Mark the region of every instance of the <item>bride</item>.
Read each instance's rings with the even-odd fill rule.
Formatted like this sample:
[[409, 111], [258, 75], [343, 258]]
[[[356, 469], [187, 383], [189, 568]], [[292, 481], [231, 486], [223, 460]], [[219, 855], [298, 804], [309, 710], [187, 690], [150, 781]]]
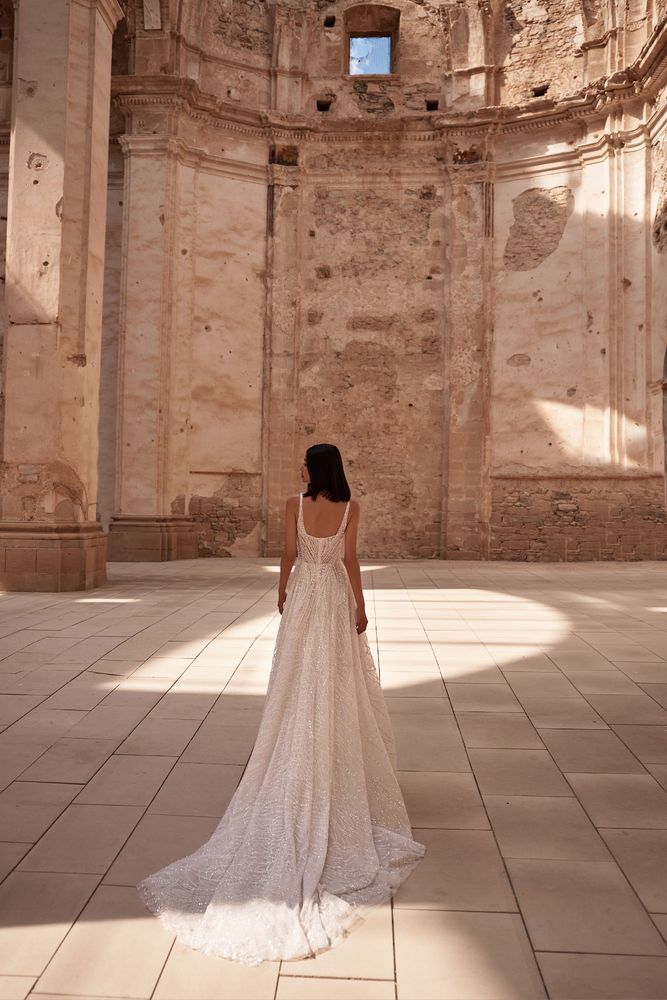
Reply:
[[242, 778], [216, 830], [198, 850], [143, 879], [136, 887], [143, 901], [183, 943], [202, 952], [253, 965], [265, 960], [304, 959], [338, 943], [369, 905], [388, 899], [422, 857], [426, 849], [414, 840], [397, 778], [392, 729], [366, 633], [367, 623], [356, 544], [360, 505], [351, 499], [340, 453], [333, 444], [308, 447], [301, 474], [308, 491], [287, 500], [278, 599], [281, 618], [274, 650], [266, 700], [254, 748]]

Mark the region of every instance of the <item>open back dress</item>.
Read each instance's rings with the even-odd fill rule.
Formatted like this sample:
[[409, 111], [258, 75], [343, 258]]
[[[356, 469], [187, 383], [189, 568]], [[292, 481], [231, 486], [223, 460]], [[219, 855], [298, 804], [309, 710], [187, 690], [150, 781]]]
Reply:
[[136, 887], [143, 901], [186, 946], [251, 965], [267, 960], [301, 959], [331, 947], [343, 937], [367, 906], [386, 900], [415, 867], [426, 849], [414, 840], [398, 781], [392, 729], [367, 636], [356, 632], [355, 601], [343, 560], [349, 500], [337, 533], [323, 538], [305, 532], [301, 494], [297, 526], [297, 556], [275, 644], [266, 699], [254, 747], [241, 780], [216, 830], [198, 850], [143, 879]]

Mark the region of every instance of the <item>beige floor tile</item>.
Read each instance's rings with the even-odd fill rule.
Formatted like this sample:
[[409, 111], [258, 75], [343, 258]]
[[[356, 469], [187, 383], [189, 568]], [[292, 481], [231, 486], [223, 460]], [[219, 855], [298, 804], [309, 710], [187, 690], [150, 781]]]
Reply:
[[397, 993], [399, 1000], [541, 1000], [545, 995], [535, 960], [520, 917], [514, 914], [462, 913], [439, 911], [396, 909], [394, 914], [396, 943]]
[[394, 980], [394, 964], [391, 905], [369, 907], [363, 921], [356, 924], [340, 944], [309, 959], [282, 962], [281, 972], [290, 976], [381, 979]]
[[255, 712], [238, 713], [230, 719], [219, 716], [205, 720], [181, 756], [182, 762], [237, 765], [244, 766], [247, 762], [255, 741], [259, 724], [259, 717]]
[[147, 718], [142, 721], [117, 749], [118, 754], [170, 756], [178, 756], [189, 743], [200, 724], [198, 720], [191, 720], [171, 719], [166, 726], [162, 719]]
[[540, 731], [540, 735], [560, 770], [564, 772], [607, 773], [644, 773], [643, 766], [612, 731], [544, 729]]
[[173, 769], [151, 803], [147, 813], [152, 814], [221, 817], [226, 809], [243, 773], [243, 768], [235, 765], [188, 763], [179, 762]]
[[398, 763], [399, 769], [405, 771], [470, 771], [470, 764], [454, 716], [402, 714], [394, 717], [392, 723], [395, 737]]
[[436, 698], [447, 699], [447, 693], [443, 682], [440, 676], [429, 673], [411, 673], [381, 670], [381, 685], [385, 694], [391, 696], [405, 697]]
[[636, 684], [619, 669], [615, 668], [611, 670], [570, 670], [567, 676], [574, 686], [582, 695], [595, 694], [636, 694], [640, 692]]
[[667, 958], [617, 955], [539, 953], [537, 957], [550, 997], [554, 1000], [627, 1000], [667, 1000]]
[[608, 729], [607, 724], [604, 720], [583, 697], [559, 698], [536, 697], [526, 697], [522, 699], [523, 708], [535, 727], [539, 729], [553, 728], [562, 729]]
[[535, 653], [524, 656], [513, 656], [511, 651], [500, 646], [487, 645], [487, 648], [492, 654], [503, 674], [507, 671], [517, 672], [521, 670], [536, 671], [545, 674], [557, 673], [558, 668], [554, 662], [550, 660], [546, 653]]
[[474, 684], [457, 682], [447, 684], [447, 691], [455, 712], [492, 712], [509, 713], [513, 712], [522, 713], [521, 707], [508, 684]]
[[504, 749], [538, 749], [543, 747], [541, 739], [528, 718], [518, 713], [459, 713], [457, 718], [463, 737], [465, 745], [469, 748]]
[[133, 678], [167, 678], [175, 681], [181, 677], [192, 661], [192, 658], [163, 657], [155, 655], [144, 661], [133, 673]]
[[607, 657], [595, 650], [589, 649], [568, 650], [556, 648], [548, 651], [549, 658], [565, 673], [569, 674], [570, 670], [604, 670], [613, 669], [613, 666]]
[[103, 885], [97, 889], [74, 926], [39, 980], [37, 989], [72, 996], [88, 993], [142, 999], [151, 997], [174, 938], [155, 917], [149, 914], [132, 888]]
[[655, 663], [641, 661], [639, 662], [628, 662], [624, 661], [618, 665], [619, 669], [632, 680], [637, 683], [667, 683], [667, 662]]
[[24, 716], [43, 701], [44, 697], [40, 695], [9, 695], [0, 695], [0, 723], [7, 725], [11, 725], [19, 719]]
[[9, 875], [0, 886], [0, 912], [2, 916], [0, 930], [0, 972], [4, 975], [39, 976], [98, 884], [99, 876], [52, 873], [14, 872]]
[[16, 842], [35, 843], [55, 820], [68, 806], [82, 786], [75, 784], [44, 783], [29, 781], [15, 781], [0, 793], [0, 831], [7, 840]]
[[225, 687], [225, 693], [233, 694], [264, 696], [266, 692], [269, 674], [269, 670], [252, 668], [244, 671], [236, 670], [228, 682]]
[[513, 858], [591, 860], [609, 860], [609, 854], [591, 822], [578, 802], [573, 798], [557, 797], [490, 795], [483, 798], [502, 855], [506, 858]]
[[577, 697], [577, 690], [564, 675], [558, 672], [549, 673], [526, 671], [514, 671], [506, 669], [503, 672], [506, 679], [519, 701], [533, 697], [548, 698], [562, 698]]
[[629, 725], [614, 725], [614, 731], [636, 757], [645, 764], [662, 763], [667, 763], [667, 726]]
[[105, 677], [86, 671], [73, 680], [66, 684], [43, 703], [45, 707], [55, 709], [75, 709], [88, 711], [94, 708], [113, 691], [119, 682], [118, 678]]
[[489, 824], [473, 776], [469, 774], [440, 772], [425, 773], [400, 771], [398, 777], [412, 826], [417, 828], [458, 829], [489, 829]]
[[470, 749], [469, 753], [471, 765], [483, 795], [510, 795], [569, 796], [573, 793], [546, 750], [510, 749]]
[[440, 672], [445, 682], [458, 682], [474, 684], [504, 684], [503, 674], [497, 666], [491, 665], [482, 665], [471, 669], [469, 663], [458, 661], [448, 662], [441, 657], [439, 663]]
[[35, 977], [15, 976], [0, 976], [0, 1000], [25, 1000], [33, 986], [35, 982]]
[[133, 707], [114, 704], [110, 704], [109, 700], [116, 691], [99, 705], [87, 713], [85, 717], [72, 728], [69, 733], [70, 737], [80, 739], [113, 739], [118, 743], [128, 735], [141, 721], [145, 713], [144, 707], [139, 703]]
[[653, 778], [647, 775], [568, 774], [567, 778], [585, 809], [597, 827], [622, 828], [667, 829], [667, 794]]
[[667, 955], [667, 947], [617, 866], [614, 862], [594, 861], [520, 860], [512, 859], [506, 862], [535, 951], [566, 951], [616, 954]]
[[372, 980], [356, 979], [343, 980], [331, 978], [297, 977], [282, 975], [279, 980], [276, 1000], [395, 1000], [395, 986], [393, 982]]
[[646, 767], [649, 772], [666, 791], [667, 789], [667, 764], [647, 764]]
[[11, 689], [12, 693], [18, 694], [41, 695], [48, 696], [52, 695], [79, 675], [81, 671], [81, 667], [74, 667], [59, 669], [46, 666], [32, 671], [15, 681]]
[[667, 724], [667, 711], [644, 692], [632, 695], [620, 694], [600, 695], [590, 694], [586, 697], [593, 707], [608, 724]]
[[642, 682], [641, 687], [645, 693], [649, 695], [654, 701], [664, 708], [667, 708], [667, 683], [650, 683]]
[[651, 914], [651, 918], [661, 934], [667, 944], [667, 914]]
[[112, 755], [76, 798], [76, 804], [88, 803], [110, 805], [126, 805], [131, 806], [148, 805], [176, 762], [177, 757]]
[[649, 912], [667, 914], [667, 830], [602, 829], [601, 834], [622, 870]]
[[395, 896], [395, 906], [409, 908], [507, 912], [517, 910], [516, 902], [492, 833], [484, 830], [449, 830], [413, 829], [415, 840], [426, 845], [426, 854]]
[[88, 738], [84, 739], [66, 737], [59, 740], [36, 761], [21, 774], [22, 780], [39, 782], [84, 783], [90, 779], [107, 759], [112, 755], [118, 744], [118, 740]]
[[184, 945], [177, 941], [169, 955], [153, 995], [153, 1000], [248, 1000], [274, 1000], [280, 962], [264, 962], [256, 967], [249, 967], [214, 956], [205, 955]]
[[214, 705], [219, 695], [215, 693], [194, 691], [185, 683], [177, 682], [162, 698], [146, 718], [202, 720], [210, 711]]
[[104, 874], [142, 815], [143, 808], [128, 806], [84, 805], [72, 804], [65, 810], [20, 863], [18, 870]]
[[172, 862], [192, 853], [208, 840], [219, 823], [219, 818], [212, 817], [168, 816], [157, 814], [148, 814], [141, 819], [103, 880], [103, 884], [134, 886], [143, 878], [159, 870]]
[[417, 715], [435, 715], [452, 717], [453, 713], [447, 698], [409, 697], [396, 696], [385, 694], [385, 701], [391, 717], [402, 714]]
[[0, 841], [0, 882], [17, 866], [20, 861], [30, 849], [30, 844], [18, 842]]

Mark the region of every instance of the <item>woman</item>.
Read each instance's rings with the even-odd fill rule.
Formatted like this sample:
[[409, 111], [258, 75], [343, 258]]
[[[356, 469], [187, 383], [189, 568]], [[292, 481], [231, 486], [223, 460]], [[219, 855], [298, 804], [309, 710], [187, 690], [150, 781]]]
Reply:
[[239, 786], [212, 837], [194, 853], [143, 879], [137, 887], [143, 901], [184, 943], [203, 952], [253, 965], [265, 960], [301, 959], [337, 944], [360, 915], [360, 908], [387, 899], [421, 859], [426, 848], [414, 841], [395, 771], [393, 734], [366, 633], [367, 623], [356, 544], [360, 505], [351, 499], [338, 448], [327, 443], [308, 448], [301, 474], [308, 491], [287, 501], [278, 600], [281, 615], [265, 704], [254, 748]]

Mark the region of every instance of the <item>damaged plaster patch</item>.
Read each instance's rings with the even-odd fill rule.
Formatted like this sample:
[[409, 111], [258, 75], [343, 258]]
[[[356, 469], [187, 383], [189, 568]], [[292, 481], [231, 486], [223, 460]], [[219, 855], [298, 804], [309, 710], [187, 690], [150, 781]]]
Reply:
[[574, 196], [570, 188], [565, 186], [550, 188], [532, 188], [521, 193], [513, 201], [514, 221], [511, 227], [504, 252], [504, 265], [508, 270], [521, 271], [530, 270], [538, 266], [557, 249], [565, 229], [566, 223], [574, 208]]
[[215, 9], [215, 22], [214, 33], [232, 48], [267, 54], [271, 51], [271, 31], [270, 12], [264, 0], [218, 0]]
[[667, 252], [667, 189], [662, 196], [656, 212], [652, 228], [652, 237], [653, 243], [659, 253], [663, 253]]

